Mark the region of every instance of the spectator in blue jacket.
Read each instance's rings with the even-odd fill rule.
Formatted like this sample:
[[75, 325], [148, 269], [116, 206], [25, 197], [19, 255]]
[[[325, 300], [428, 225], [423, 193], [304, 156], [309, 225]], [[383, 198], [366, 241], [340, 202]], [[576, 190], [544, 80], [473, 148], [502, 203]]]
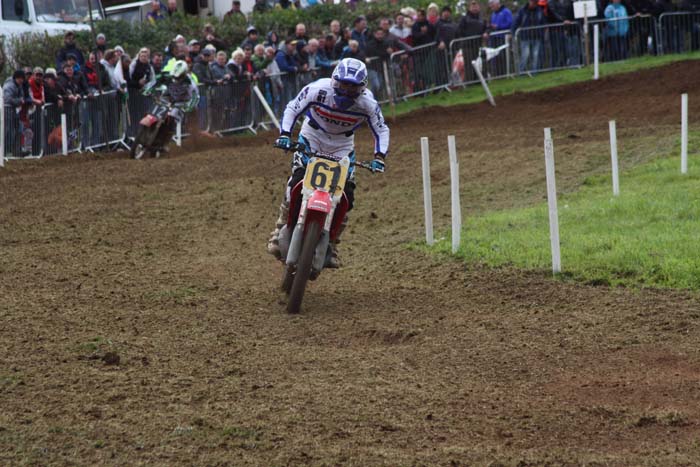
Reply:
[[[489, 32], [494, 33], [489, 36], [488, 41], [488, 46], [494, 48], [502, 45], [505, 43], [506, 33], [510, 32], [513, 22], [513, 17], [511, 11], [500, 3], [500, 0], [489, 0], [488, 4], [491, 12]], [[495, 58], [500, 62], [504, 61], [504, 57], [502, 56]]]
[[627, 59], [628, 53], [628, 43], [629, 23], [627, 10], [620, 0], [614, 0], [604, 9], [604, 16], [608, 21], [605, 33], [606, 35], [606, 48], [605, 46], [606, 61], [622, 60]]
[[545, 28], [541, 26], [551, 23], [558, 23], [562, 22], [561, 18], [551, 9], [539, 5], [538, 0], [528, 0], [528, 4], [522, 7], [518, 12], [512, 26], [513, 35], [518, 28], [527, 28], [519, 33], [518, 39], [520, 45], [519, 68], [520, 74], [529, 71], [537, 71], [541, 65], [541, 56], [543, 48]]
[[296, 42], [294, 37], [290, 35], [285, 42], [284, 47], [281, 47], [276, 54], [275, 61], [282, 73], [283, 91], [282, 102], [289, 102], [295, 97], [296, 93], [295, 85], [297, 72], [299, 71], [299, 64], [296, 55]]

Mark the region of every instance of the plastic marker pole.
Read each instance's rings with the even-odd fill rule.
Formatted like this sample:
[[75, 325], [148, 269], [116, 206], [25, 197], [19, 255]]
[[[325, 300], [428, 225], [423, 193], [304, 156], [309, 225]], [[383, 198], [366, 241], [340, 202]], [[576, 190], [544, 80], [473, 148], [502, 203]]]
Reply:
[[559, 232], [556, 187], [553, 142], [551, 136], [551, 128], [545, 128], [544, 131], [545, 136], [544, 141], [547, 192], [549, 212], [550, 230], [550, 238], [552, 257], [552, 270], [555, 275], [561, 272], [561, 264]]
[[253, 90], [259, 101], [277, 129], [280, 129], [280, 124], [274, 113], [267, 102], [264, 96], [256, 84], [253, 86]]
[[422, 170], [423, 174], [423, 184], [424, 204], [425, 220], [426, 242], [429, 246], [434, 244], [433, 226], [432, 203], [430, 171], [429, 142], [428, 137], [421, 137]]
[[68, 152], [68, 143], [67, 120], [66, 113], [62, 113], [60, 117], [61, 121], [61, 132], [62, 140], [61, 138], [62, 148], [62, 155], [66, 156]]
[[615, 121], [611, 120], [609, 123], [610, 139], [611, 153], [612, 169], [612, 173], [613, 195], [618, 197], [620, 192], [619, 187], [618, 155], [617, 150], [616, 125]]
[[2, 93], [0, 93], [0, 109], [3, 109], [0, 113], [0, 168], [5, 166], [5, 146], [4, 135], [5, 131], [4, 130], [5, 126], [4, 118], [4, 106]]
[[452, 232], [452, 253], [456, 253], [458, 250], [460, 245], [461, 227], [461, 213], [459, 191], [459, 166], [457, 158], [455, 135], [448, 135], [448, 147], [450, 163], [451, 181]]
[[682, 96], [682, 107], [681, 111], [682, 115], [682, 128], [681, 151], [681, 173], [686, 174], [688, 170], [688, 96], [685, 92]]
[[182, 124], [180, 120], [178, 120], [176, 126], [176, 131], [175, 140], [176, 146], [181, 147], [182, 143]]
[[599, 25], [595, 23], [594, 28], [594, 80], [599, 80]]

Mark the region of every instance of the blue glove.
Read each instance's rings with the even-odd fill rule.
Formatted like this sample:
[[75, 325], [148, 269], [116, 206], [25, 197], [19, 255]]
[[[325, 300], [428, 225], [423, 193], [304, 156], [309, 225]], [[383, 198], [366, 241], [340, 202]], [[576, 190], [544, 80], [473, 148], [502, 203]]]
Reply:
[[292, 146], [292, 142], [290, 137], [288, 136], [290, 135], [280, 135], [282, 136], [278, 137], [274, 144], [275, 147], [278, 148], [286, 150], [290, 150]]
[[384, 173], [385, 171], [385, 165], [384, 160], [382, 155], [378, 153], [377, 155], [376, 153], [374, 160], [371, 161], [370, 166], [371, 169], [373, 173]]

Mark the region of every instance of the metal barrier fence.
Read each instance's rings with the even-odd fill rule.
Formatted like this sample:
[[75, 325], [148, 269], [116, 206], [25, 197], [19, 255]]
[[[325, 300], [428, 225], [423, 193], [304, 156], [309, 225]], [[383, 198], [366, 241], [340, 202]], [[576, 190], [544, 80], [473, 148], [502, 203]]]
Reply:
[[409, 51], [400, 51], [392, 53], [390, 57], [390, 66], [393, 72], [393, 78], [394, 99], [401, 99], [424, 94], [449, 87], [449, 76], [451, 72], [451, 62], [448, 48], [439, 49], [436, 43], [416, 47]]
[[658, 47], [663, 54], [672, 54], [693, 51], [700, 49], [700, 12], [679, 12], [675, 13], [665, 13], [661, 14], [658, 20]]
[[[77, 103], [66, 103], [61, 107], [49, 104], [42, 106], [3, 107], [3, 124], [4, 154], [7, 158], [38, 157], [66, 152], [110, 148], [117, 144], [126, 145], [135, 136], [140, 119], [152, 109], [152, 100], [132, 89], [127, 100], [117, 91], [85, 96]], [[371, 89], [381, 104], [477, 81], [470, 62], [485, 53], [483, 47], [496, 48], [509, 42], [509, 30], [493, 33], [486, 39], [480, 36], [455, 39], [443, 50], [434, 43], [394, 53], [386, 61], [371, 57], [367, 61]], [[196, 116], [190, 115], [188, 124], [183, 125], [183, 137], [191, 127], [220, 134], [236, 131], [272, 127], [272, 122], [257, 96], [252, 91], [252, 86], [257, 84], [264, 99], [277, 118], [281, 118], [285, 107], [305, 85], [320, 77], [318, 69], [307, 72], [292, 74], [284, 73], [261, 77], [255, 81], [243, 81], [220, 86], [200, 87], [201, 98]], [[592, 27], [600, 25], [600, 45], [602, 62], [616, 61], [648, 54], [675, 54], [700, 49], [700, 12], [663, 13], [657, 20], [649, 15], [589, 21], [589, 41], [593, 40]], [[579, 22], [517, 29], [512, 44], [491, 60], [483, 60], [483, 74], [486, 79], [509, 77], [519, 72], [542, 71], [581, 66], [586, 61], [584, 32]]]
[[514, 50], [519, 74], [578, 67], [583, 63], [582, 44], [582, 29], [578, 22], [572, 23], [563, 23], [521, 28], [515, 31], [514, 44]]
[[[389, 69], [392, 68], [392, 75], [394, 71], [393, 66], [389, 64], [389, 60], [384, 60], [378, 57], [368, 57], [366, 61], [368, 72], [369, 87], [375, 98], [380, 103], [388, 103], [390, 100], [390, 89], [391, 83], [389, 78], [390, 74]], [[400, 72], [400, 70], [396, 70], [396, 72]]]
[[593, 26], [598, 23], [600, 30], [600, 38], [599, 45], [601, 53], [601, 62], [613, 62], [656, 53], [657, 35], [656, 20], [651, 16], [633, 16], [632, 17], [596, 20], [589, 21], [589, 40], [593, 42]]

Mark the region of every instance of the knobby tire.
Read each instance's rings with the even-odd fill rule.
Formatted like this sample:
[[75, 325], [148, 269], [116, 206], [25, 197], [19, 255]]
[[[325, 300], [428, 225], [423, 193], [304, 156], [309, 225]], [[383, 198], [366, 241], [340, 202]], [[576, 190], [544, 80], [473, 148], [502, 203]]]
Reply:
[[301, 253], [298, 260], [293, 282], [290, 290], [287, 308], [288, 313], [299, 313], [303, 297], [310, 274], [315, 250], [319, 240], [321, 232], [321, 225], [316, 222], [311, 222], [306, 228]]
[[289, 295], [294, 278], [294, 270], [293, 266], [289, 265], [285, 265], [284, 269], [283, 278], [281, 286], [282, 291]]

